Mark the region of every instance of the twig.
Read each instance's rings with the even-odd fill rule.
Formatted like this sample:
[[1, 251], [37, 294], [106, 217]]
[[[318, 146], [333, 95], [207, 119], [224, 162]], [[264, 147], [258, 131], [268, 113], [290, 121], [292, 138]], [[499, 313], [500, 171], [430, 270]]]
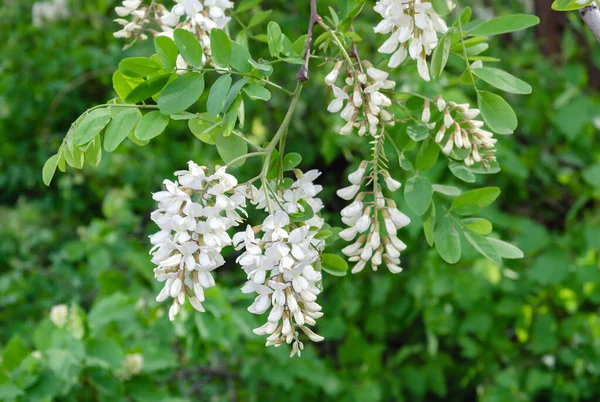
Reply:
[[[355, 42], [352, 46], [350, 54], [351, 57], [355, 58], [358, 64], [359, 71], [363, 74], [364, 74], [364, 72], [360, 57], [357, 50], [357, 49]], [[352, 24], [349, 29], [350, 32], [354, 32], [354, 29]]]
[[583, 20], [591, 31], [598, 42], [600, 42], [600, 11], [594, 1], [589, 5], [578, 10]]
[[310, 0], [310, 17], [308, 29], [308, 37], [305, 45], [304, 56], [304, 63], [300, 69], [296, 77], [298, 81], [304, 82], [308, 80], [308, 68], [310, 57], [311, 46], [312, 42], [314, 25], [320, 21], [321, 21], [321, 17], [317, 14], [317, 7], [316, 0]]

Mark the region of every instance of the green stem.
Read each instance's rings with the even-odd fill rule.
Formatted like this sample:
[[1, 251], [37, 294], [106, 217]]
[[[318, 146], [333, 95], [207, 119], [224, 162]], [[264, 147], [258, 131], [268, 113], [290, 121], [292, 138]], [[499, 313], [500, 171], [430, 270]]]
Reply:
[[302, 84], [298, 82], [291, 102], [289, 108], [283, 121], [276, 133], [269, 144], [264, 150], [265, 160], [259, 176], [251, 181], [253, 181], [260, 177], [267, 202], [267, 206], [270, 213], [272, 212], [269, 193], [269, 187], [267, 179], [267, 175], [270, 162], [273, 151], [280, 141], [287, 134], [290, 122], [297, 106], [298, 100], [299, 100], [302, 88]]
[[294, 92], [294, 97], [293, 97], [288, 110], [284, 119], [278, 130], [269, 144], [265, 150], [265, 162], [262, 169], [261, 174], [264, 177], [266, 177], [271, 156], [280, 139], [287, 134], [288, 128], [292, 117], [295, 111], [301, 92], [302, 88], [302, 84], [298, 83]]
[[253, 153], [248, 153], [240, 156], [228, 162], [228, 163], [224, 166], [229, 167], [240, 161], [244, 160], [251, 157], [257, 156], [261, 156], [265, 155], [265, 152], [251, 152]]
[[354, 73], [356, 72], [354, 65], [354, 63], [345, 48], [345, 47], [337, 36], [336, 31], [331, 28], [321, 20], [316, 22], [318, 22], [318, 23], [322, 28], [330, 33], [336, 45], [340, 50], [345, 59]]

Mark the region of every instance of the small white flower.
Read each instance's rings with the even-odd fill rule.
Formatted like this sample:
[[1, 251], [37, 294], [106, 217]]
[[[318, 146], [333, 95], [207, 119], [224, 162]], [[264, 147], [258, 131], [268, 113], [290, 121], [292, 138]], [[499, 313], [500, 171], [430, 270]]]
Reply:
[[360, 185], [353, 184], [353, 185], [337, 190], [336, 194], [341, 198], [347, 200], [353, 199], [360, 189]]

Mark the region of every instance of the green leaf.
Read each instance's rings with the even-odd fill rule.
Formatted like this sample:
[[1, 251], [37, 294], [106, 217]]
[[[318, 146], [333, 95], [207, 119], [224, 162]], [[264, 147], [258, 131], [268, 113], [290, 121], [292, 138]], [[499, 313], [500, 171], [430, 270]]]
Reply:
[[195, 72], [189, 72], [179, 76], [174, 80], [169, 83], [159, 95], [157, 104], [161, 112], [167, 115], [176, 114], [182, 112], [197, 102], [204, 90], [204, 79], [203, 75]]
[[231, 42], [231, 59], [230, 64], [232, 68], [242, 73], [248, 73], [252, 71], [252, 67], [248, 60], [252, 59], [250, 54], [246, 48], [236, 42]]
[[428, 127], [424, 125], [411, 125], [406, 128], [407, 135], [416, 142], [418, 142], [428, 138], [429, 134], [430, 131]]
[[144, 115], [135, 129], [134, 134], [137, 139], [141, 141], [148, 141], [154, 138], [162, 133], [170, 122], [169, 116], [167, 116], [158, 111], [152, 111]]
[[255, 100], [261, 100], [266, 101], [270, 100], [271, 96], [271, 92], [263, 86], [256, 84], [250, 84], [244, 88], [244, 92], [247, 94], [250, 99]]
[[497, 264], [499, 264], [502, 262], [500, 256], [490, 242], [486, 238], [479, 234], [474, 232], [466, 231], [465, 230], [464, 234], [468, 242], [482, 255]]
[[3, 383], [5, 384], [0, 384], [0, 400], [9, 401], [16, 400], [17, 397], [24, 395], [24, 391], [18, 387], [12, 384], [8, 383]]
[[516, 31], [528, 28], [537, 25], [540, 21], [538, 17], [534, 15], [524, 14], [515, 14], [513, 15], [500, 16], [484, 22], [471, 31], [469, 35], [478, 36], [488, 36], [502, 34]]
[[259, 63], [251, 59], [248, 62], [255, 68], [258, 70], [259, 74], [265, 77], [269, 77], [272, 73], [273, 69], [272, 65], [269, 64]]
[[420, 216], [426, 213], [431, 204], [433, 191], [431, 183], [426, 177], [420, 176], [411, 177], [406, 183], [404, 193], [405, 199], [407, 204], [413, 212]]
[[286, 170], [291, 170], [298, 166], [301, 162], [302, 161], [302, 157], [299, 153], [291, 152], [293, 153], [289, 153], [284, 156], [283, 165], [283, 169]]
[[449, 14], [451, 10], [448, 5], [448, 1], [446, 0], [432, 0], [431, 3], [436, 13], [441, 16], [445, 16]]
[[261, 10], [252, 16], [247, 26], [247, 30], [263, 22], [268, 18], [272, 11], [273, 10]]
[[224, 68], [229, 67], [232, 57], [232, 45], [230, 40], [226, 33], [223, 30], [214, 28], [210, 32], [210, 38], [211, 50], [212, 58], [216, 65]]
[[346, 276], [348, 269], [348, 264], [345, 259], [335, 254], [324, 253], [321, 255], [322, 269], [326, 272], [335, 276]]
[[235, 12], [238, 13], [246, 11], [254, 7], [259, 4], [262, 0], [242, 0], [236, 7]]
[[[239, 108], [241, 104], [242, 100], [241, 95], [236, 97], [234, 101], [229, 109], [223, 109], [226, 110], [223, 120], [222, 129], [223, 127], [223, 134], [225, 137], [230, 136], [237, 123]], [[228, 106], [226, 103], [225, 108]]]
[[454, 200], [451, 206], [450, 211], [454, 212], [460, 215], [471, 215], [477, 213], [482, 208], [486, 207], [496, 200], [496, 199], [500, 194], [500, 189], [497, 187], [487, 187], [473, 190], [463, 193]]
[[[444, 69], [447, 63], [450, 52], [452, 40], [452, 36], [451, 31], [442, 36], [434, 50], [432, 55], [430, 69], [431, 77], [435, 79], [440, 76]], [[445, 0], [440, 0], [440, 1], [445, 3]]]
[[129, 77], [124, 75], [121, 71], [117, 70], [113, 75], [112, 79], [113, 87], [115, 91], [120, 98], [124, 100], [134, 88], [144, 82], [144, 79], [139, 77]]
[[157, 56], [163, 65], [165, 69], [170, 70], [175, 69], [177, 57], [179, 53], [177, 46], [170, 37], [163, 36], [156, 36], [154, 39], [154, 43]]
[[124, 59], [120, 62], [118, 68], [124, 75], [132, 77], [145, 77], [160, 70], [162, 67], [159, 63], [154, 60], [150, 58], [140, 57], [133, 57]]
[[29, 354], [31, 350], [27, 345], [23, 339], [18, 335], [13, 335], [10, 339], [5, 345], [2, 354], [2, 363], [3, 369], [9, 370], [9, 372], [16, 368]]
[[138, 109], [131, 109], [129, 108], [122, 111], [113, 118], [106, 130], [104, 137], [104, 149], [108, 152], [113, 152], [121, 143], [134, 129], [141, 118], [141, 114]]
[[104, 129], [111, 119], [111, 114], [109, 108], [99, 108], [87, 113], [76, 126], [73, 135], [73, 141], [75, 145], [82, 146], [90, 141]]
[[199, 139], [204, 142], [208, 144], [215, 145], [216, 141], [217, 135], [222, 131], [220, 127], [221, 121], [219, 120], [212, 123], [207, 122], [199, 118], [195, 118], [188, 121], [188, 126], [191, 132]]
[[223, 107], [223, 111], [228, 111], [236, 99], [241, 90], [248, 81], [246, 78], [242, 78], [234, 83], [229, 90]]
[[430, 207], [425, 215], [421, 217], [424, 232], [427, 243], [431, 248], [434, 244], [434, 233], [436, 221], [436, 207], [434, 202], [432, 202]]
[[[242, 139], [235, 135], [224, 136], [223, 133], [219, 133], [216, 138], [216, 142], [217, 150], [224, 162], [228, 163], [236, 158], [246, 154], [248, 150], [248, 144]], [[232, 166], [241, 166], [244, 161], [241, 161]]]
[[458, 188], [454, 186], [453, 186], [434, 184], [432, 187], [434, 192], [438, 192], [438, 193], [453, 197], [455, 197], [461, 194], [463, 192]]
[[109, 296], [98, 300], [93, 305], [88, 315], [88, 323], [92, 332], [101, 329], [109, 324], [113, 322], [123, 322], [132, 320], [135, 316], [135, 307], [130, 298], [121, 293], [114, 293]]
[[459, 261], [461, 254], [461, 244], [458, 229], [456, 228], [454, 223], [448, 215], [444, 215], [440, 219], [435, 228], [434, 233], [434, 241], [436, 249], [443, 260], [451, 264], [453, 264]]
[[507, 259], [520, 259], [524, 257], [524, 252], [517, 247], [501, 240], [489, 237], [487, 239], [501, 257]]
[[73, 167], [77, 169], [82, 169], [84, 162], [84, 154], [80, 148], [71, 144], [68, 144], [68, 147], [64, 150], [63, 154], [65, 155], [65, 159], [68, 164]]
[[52, 179], [55, 173], [58, 163], [59, 155], [55, 154], [48, 159], [45, 163], [42, 170], [42, 178], [45, 185], [49, 186]]
[[125, 100], [128, 103], [134, 104], [145, 100], [159, 93], [167, 84], [172, 74], [163, 74], [147, 80], [142, 83], [134, 88], [127, 96]]
[[267, 27], [267, 37], [269, 52], [272, 57], [278, 57], [282, 43], [283, 37], [281, 31], [281, 29], [277, 23], [273, 21], [270, 21]]
[[231, 75], [227, 74], [220, 77], [217, 80], [212, 86], [210, 90], [207, 102], [207, 111], [210, 116], [216, 116], [220, 114], [223, 109], [224, 103], [231, 86], [232, 80]]
[[96, 136], [91, 142], [88, 146], [87, 150], [85, 152], [85, 160], [89, 165], [93, 167], [97, 167], [100, 163], [102, 158], [102, 142], [100, 136]]
[[475, 75], [487, 83], [497, 88], [507, 92], [518, 94], [529, 94], [533, 91], [530, 85], [514, 76], [502, 70], [488, 67], [479, 67], [471, 70]]
[[543, 286], [550, 285], [556, 285], [562, 283], [569, 274], [569, 267], [572, 262], [572, 259], [558, 247], [552, 247], [536, 258], [533, 264], [531, 264], [527, 271], [527, 277], [534, 282]]
[[578, 3], [577, 0], [555, 0], [552, 4], [551, 8], [556, 11], [572, 11], [580, 9], [593, 3], [593, 0], [588, 1], [582, 4]]
[[465, 218], [460, 221], [469, 229], [479, 234], [484, 235], [491, 233], [493, 227], [490, 221], [486, 219], [482, 218]]
[[425, 171], [430, 169], [434, 166], [437, 161], [439, 157], [440, 150], [439, 146], [436, 142], [429, 138], [427, 138], [421, 145], [418, 152], [415, 164], [415, 169], [421, 171]]
[[190, 32], [184, 29], [175, 29], [173, 34], [175, 43], [181, 55], [186, 62], [196, 68], [202, 68], [203, 64], [202, 60], [203, 56], [203, 52], [202, 47], [198, 39]]
[[104, 363], [109, 368], [113, 370], [120, 369], [125, 359], [125, 355], [121, 347], [114, 339], [108, 338], [99, 339], [97, 338], [93, 338], [88, 341], [86, 349], [88, 358], [92, 357]]
[[[290, 214], [290, 218], [291, 222], [304, 222], [310, 219], [314, 216], [314, 212], [311, 206], [304, 200], [300, 200], [299, 203], [302, 208], [299, 213], [294, 213]], [[278, 155], [270, 160], [274, 161], [278, 161], [279, 157]], [[273, 169], [274, 173], [278, 171], [277, 169]], [[279, 167], [278, 163], [275, 167]], [[275, 150], [274, 155], [276, 151]]]
[[476, 176], [471, 172], [462, 163], [458, 163], [453, 161], [450, 161], [449, 168], [453, 175], [461, 180], [466, 182], [471, 183], [476, 181]]
[[510, 134], [516, 129], [518, 122], [515, 113], [509, 104], [500, 96], [490, 92], [484, 91], [478, 91], [477, 95], [479, 108], [484, 121], [489, 127], [493, 131], [499, 134]]

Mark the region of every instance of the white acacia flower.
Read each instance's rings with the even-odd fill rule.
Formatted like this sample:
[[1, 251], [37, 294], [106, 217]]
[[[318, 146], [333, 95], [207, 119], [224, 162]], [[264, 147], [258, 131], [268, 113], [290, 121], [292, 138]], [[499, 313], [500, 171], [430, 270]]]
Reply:
[[156, 279], [164, 284], [156, 299], [160, 302], [173, 297], [173, 303], [169, 311], [169, 319], [174, 320], [186, 298], [196, 310], [203, 312], [204, 289], [216, 286], [211, 272], [225, 263], [220, 250], [233, 243], [227, 232], [230, 227], [237, 226], [242, 219], [239, 214], [245, 206], [245, 197], [238, 197], [236, 191], [237, 179], [226, 172], [225, 168], [220, 168], [212, 175], [207, 175], [208, 169], [189, 161], [187, 170], [175, 171], [178, 181], [164, 180], [166, 190], [155, 193], [153, 197], [158, 203], [158, 209], [151, 214], [151, 219], [159, 226], [160, 231], [150, 237], [153, 246], [151, 250], [152, 262], [158, 266], [154, 271]]
[[[383, 196], [381, 185], [375, 186], [373, 193], [358, 193], [365, 179], [364, 172], [368, 163], [364, 160], [357, 170], [349, 175], [352, 185], [344, 189], [338, 190], [338, 196], [347, 200], [355, 199], [341, 211], [342, 222], [348, 226], [339, 233], [340, 238], [352, 243], [343, 248], [342, 252], [354, 266], [350, 272], [355, 273], [361, 272], [369, 263], [373, 270], [377, 270], [380, 265], [385, 264], [391, 273], [401, 273], [400, 262], [400, 253], [407, 247], [397, 236], [397, 230], [408, 225], [411, 221], [407, 216], [398, 210], [394, 201]], [[372, 175], [381, 176], [390, 191], [397, 191], [402, 184], [391, 177], [388, 171], [378, 167], [376, 172], [371, 165]], [[381, 231], [382, 223], [385, 228], [385, 232]], [[366, 200], [367, 196], [373, 198]], [[362, 178], [357, 181], [358, 177]]]
[[[383, 18], [374, 29], [376, 33], [389, 34], [388, 38], [377, 51], [384, 54], [392, 54], [387, 67], [395, 68], [400, 65], [408, 55], [416, 61], [419, 74], [424, 80], [429, 81], [430, 77], [426, 60], [438, 43], [437, 34], [447, 32], [448, 28], [444, 20], [434, 10], [431, 2], [420, 0], [379, 0], [373, 8]], [[450, 1], [449, 6], [454, 7], [454, 3]]]
[[327, 110], [331, 113], [336, 113], [340, 111], [344, 105], [344, 101], [349, 99], [348, 94], [338, 87], [332, 84], [332, 88], [334, 96], [335, 97], [328, 106]]
[[[330, 83], [335, 97], [328, 106], [328, 111], [332, 113], [340, 112], [340, 117], [346, 122], [339, 132], [343, 135], [350, 134], [356, 127], [360, 136], [368, 132], [374, 136], [378, 136], [379, 128], [385, 125], [394, 125], [393, 116], [386, 110], [393, 102], [381, 91], [393, 89], [395, 85], [394, 81], [388, 79], [388, 72], [375, 68], [367, 61], [361, 62], [366, 68], [366, 75], [353, 67], [347, 70], [348, 74], [345, 81], [346, 85], [343, 89], [336, 86], [333, 79], [334, 74], [328, 76], [326, 83]], [[336, 67], [342, 62], [337, 62]]]
[[[484, 122], [475, 118], [480, 115], [480, 110], [476, 108], [471, 108], [469, 104], [458, 104], [454, 102], [445, 102], [441, 96], [436, 99], [437, 110], [443, 113], [443, 120], [439, 127], [434, 141], [441, 145], [443, 154], [450, 155], [456, 149], [464, 149], [470, 152], [464, 160], [465, 165], [470, 166], [480, 162], [485, 169], [489, 168], [491, 163], [496, 161], [495, 152], [495, 146], [497, 139], [493, 138], [493, 133], [483, 129]], [[426, 100], [425, 108], [429, 108], [429, 102]]]
[[[297, 172], [297, 179], [289, 188], [276, 190], [279, 202], [271, 201], [270, 213], [261, 226], [253, 229], [249, 225], [245, 231], [234, 234], [233, 242], [237, 249], [244, 252], [236, 259], [246, 273], [248, 281], [242, 288], [243, 293], [257, 293], [256, 298], [247, 310], [254, 314], [263, 314], [268, 312], [267, 322], [253, 331], [258, 335], [268, 335], [266, 345], [280, 345], [286, 343], [292, 346], [291, 355], [300, 354], [304, 347], [298, 336], [303, 333], [316, 343], [324, 339], [307, 327], [315, 324], [317, 318], [322, 317], [321, 306], [316, 302], [320, 289], [321, 274], [317, 269], [325, 242], [314, 237], [325, 222], [317, 215], [322, 207], [322, 202], [315, 197], [323, 188], [313, 182], [321, 173], [313, 169], [305, 173]], [[310, 205], [315, 215], [305, 222], [292, 222], [288, 210], [304, 212], [304, 205]], [[268, 204], [252, 198], [251, 201], [260, 209], [268, 210]]]

